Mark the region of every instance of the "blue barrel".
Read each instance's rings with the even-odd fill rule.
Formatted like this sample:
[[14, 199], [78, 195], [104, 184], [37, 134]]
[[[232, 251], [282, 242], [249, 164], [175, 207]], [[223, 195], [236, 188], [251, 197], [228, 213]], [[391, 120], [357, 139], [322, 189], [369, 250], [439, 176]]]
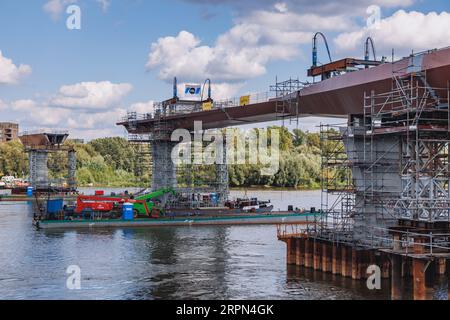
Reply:
[[123, 206], [123, 212], [122, 219], [125, 220], [134, 220], [134, 205], [131, 203], [124, 203]]
[[28, 186], [30, 187], [27, 187], [27, 191], [26, 193], [27, 197], [32, 197], [33, 195], [33, 190], [34, 190], [32, 186]]
[[64, 203], [63, 199], [51, 199], [53, 200], [48, 200], [47, 205], [47, 213], [51, 214], [55, 214], [61, 212], [63, 208]]

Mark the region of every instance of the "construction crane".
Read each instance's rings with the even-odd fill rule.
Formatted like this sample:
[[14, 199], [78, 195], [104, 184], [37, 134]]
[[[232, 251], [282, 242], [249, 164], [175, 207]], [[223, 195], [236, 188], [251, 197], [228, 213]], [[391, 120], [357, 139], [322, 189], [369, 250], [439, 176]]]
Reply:
[[[369, 61], [370, 59], [370, 50], [369, 46], [371, 46], [373, 55], [373, 61], [375, 61], [377, 60], [375, 48], [374, 42], [372, 38], [370, 37], [369, 36], [366, 40], [365, 45], [365, 53], [364, 58], [365, 56], [365, 61]], [[366, 65], [365, 69], [369, 68], [369, 65]]]

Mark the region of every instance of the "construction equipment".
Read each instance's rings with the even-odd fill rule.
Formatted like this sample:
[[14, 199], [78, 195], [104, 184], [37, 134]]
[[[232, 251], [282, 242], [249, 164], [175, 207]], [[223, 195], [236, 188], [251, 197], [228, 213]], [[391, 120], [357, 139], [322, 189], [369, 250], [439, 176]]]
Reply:
[[160, 198], [171, 194], [176, 195], [175, 189], [169, 188], [163, 188], [153, 192], [136, 197], [134, 200], [137, 201], [134, 205], [134, 209], [135, 215], [140, 215], [147, 214], [147, 210], [154, 215], [159, 215], [159, 211], [162, 209], [155, 206], [155, 200]]
[[146, 201], [142, 200], [130, 199], [123, 197], [114, 197], [92, 196], [87, 196], [81, 195], [77, 197], [77, 202], [75, 210], [75, 213], [80, 214], [86, 211], [101, 212], [107, 212], [120, 211], [120, 209], [124, 203], [131, 203], [138, 207], [142, 209], [137, 213], [145, 214], [146, 216], [150, 216], [151, 210], [147, 205]]

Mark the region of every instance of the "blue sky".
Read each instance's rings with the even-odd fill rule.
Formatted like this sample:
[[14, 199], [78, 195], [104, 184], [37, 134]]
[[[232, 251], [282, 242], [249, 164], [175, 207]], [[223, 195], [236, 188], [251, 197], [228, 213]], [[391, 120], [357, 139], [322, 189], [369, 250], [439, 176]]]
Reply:
[[[316, 31], [322, 31], [327, 35], [334, 58], [349, 56], [362, 56], [364, 36], [373, 35], [379, 55], [388, 55], [394, 46], [398, 56], [406, 55], [412, 49], [419, 50], [450, 45], [450, 18], [448, 1], [396, 0], [370, 0], [317, 1], [295, 0], [278, 1], [266, 0], [255, 1], [179, 0], [156, 1], [134, 0], [0, 0], [0, 66], [6, 73], [0, 69], [0, 121], [19, 121], [23, 130], [42, 128], [68, 128], [74, 136], [88, 139], [103, 136], [124, 134], [114, 123], [127, 110], [145, 111], [151, 107], [151, 102], [166, 99], [171, 95], [171, 79], [177, 75], [181, 82], [200, 82], [209, 76], [215, 84], [213, 94], [218, 98], [268, 90], [277, 75], [281, 80], [292, 76], [306, 80], [305, 73], [311, 62], [311, 36]], [[67, 30], [65, 9], [73, 3], [81, 8], [81, 30]], [[367, 8], [371, 5], [379, 5], [381, 9], [381, 29], [371, 30], [366, 28]], [[317, 118], [302, 120], [301, 127], [311, 130], [318, 122]], [[322, 48], [319, 60], [326, 62]], [[408, 26], [399, 30], [401, 23]]]

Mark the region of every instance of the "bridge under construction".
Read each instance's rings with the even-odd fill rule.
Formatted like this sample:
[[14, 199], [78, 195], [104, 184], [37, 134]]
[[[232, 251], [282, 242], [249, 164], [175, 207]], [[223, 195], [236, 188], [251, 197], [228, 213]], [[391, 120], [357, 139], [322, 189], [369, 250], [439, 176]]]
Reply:
[[319, 82], [307, 83], [291, 79], [271, 86], [272, 94], [252, 95], [224, 101], [212, 101], [211, 96], [201, 101], [188, 101], [178, 98], [175, 82], [173, 97], [156, 105], [155, 112], [142, 115], [131, 113], [117, 124], [125, 127], [132, 142], [137, 145], [143, 157], [148, 156], [153, 162], [144, 169], [152, 170], [152, 188], [174, 187], [190, 195], [205, 189], [216, 192], [223, 203], [228, 198], [228, 173], [226, 164], [217, 164], [210, 181], [197, 185], [193, 180], [178, 187], [177, 178], [180, 169], [189, 177], [193, 176], [194, 167], [179, 169], [171, 160], [171, 152], [177, 142], [172, 141], [171, 134], [176, 129], [186, 129], [194, 134], [194, 123], [200, 120], [205, 130], [314, 116], [336, 117], [346, 123], [321, 126], [321, 144], [335, 147], [322, 149], [323, 193], [321, 206], [323, 214], [307, 228], [295, 225], [281, 226], [278, 231], [279, 239], [287, 243], [287, 263], [356, 279], [366, 278], [367, 266], [375, 264], [380, 267], [383, 277], [391, 278], [392, 298], [402, 298], [402, 280], [410, 276], [413, 280], [413, 298], [427, 299], [436, 280], [447, 282], [450, 253], [450, 65], [450, 48], [414, 54], [395, 62], [371, 60], [345, 59], [318, 66], [314, 63], [307, 75], [322, 78]]

